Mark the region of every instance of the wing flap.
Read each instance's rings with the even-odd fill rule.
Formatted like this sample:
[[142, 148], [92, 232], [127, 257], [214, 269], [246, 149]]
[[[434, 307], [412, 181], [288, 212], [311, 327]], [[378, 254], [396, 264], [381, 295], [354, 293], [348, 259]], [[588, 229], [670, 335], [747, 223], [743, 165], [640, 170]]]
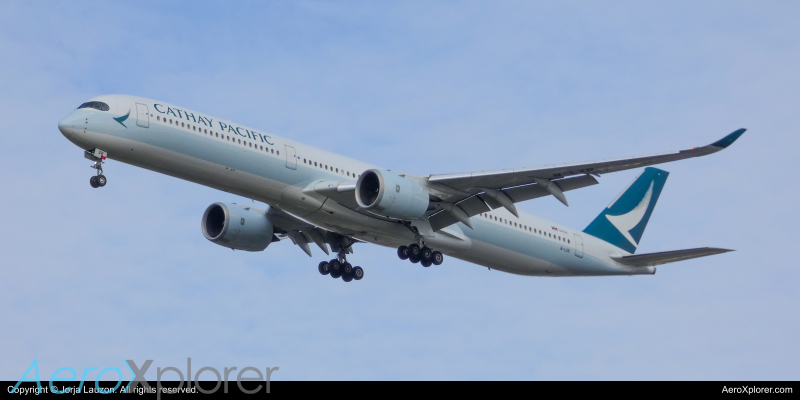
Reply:
[[[454, 205], [461, 208], [469, 217], [495, 209], [503, 206], [499, 202], [484, 193], [470, 197]], [[550, 193], [544, 188], [536, 184], [531, 184], [500, 190], [504, 193], [515, 203], [549, 195]], [[585, 175], [583, 176], [562, 179], [554, 181], [563, 191], [568, 191], [596, 184], [599, 182], [592, 176]], [[429, 217], [432, 229], [436, 231], [460, 221], [451, 214], [445, 211], [439, 211]]]
[[718, 254], [729, 252], [734, 250], [706, 247], [701, 248], [641, 254], [616, 257], [611, 258], [624, 265], [638, 267], [654, 266], [669, 263]]

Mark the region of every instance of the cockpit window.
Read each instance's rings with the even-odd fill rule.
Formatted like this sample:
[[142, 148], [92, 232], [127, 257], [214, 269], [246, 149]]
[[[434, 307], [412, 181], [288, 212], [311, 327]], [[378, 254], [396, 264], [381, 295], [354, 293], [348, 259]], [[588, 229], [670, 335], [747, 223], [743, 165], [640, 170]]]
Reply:
[[88, 102], [81, 104], [78, 108], [78, 109], [87, 108], [92, 108], [96, 109], [100, 111], [108, 111], [109, 107], [106, 103], [94, 101], [95, 102]]

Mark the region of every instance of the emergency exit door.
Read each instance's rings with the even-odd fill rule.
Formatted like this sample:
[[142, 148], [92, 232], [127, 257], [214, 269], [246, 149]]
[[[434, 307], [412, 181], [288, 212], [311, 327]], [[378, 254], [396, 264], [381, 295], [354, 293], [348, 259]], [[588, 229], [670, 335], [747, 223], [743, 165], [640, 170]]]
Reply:
[[149, 128], [149, 114], [148, 105], [141, 103], [136, 103], [137, 117], [137, 126], [145, 128]]
[[297, 166], [297, 160], [296, 151], [294, 147], [293, 146], [285, 145], [286, 151], [286, 168], [294, 170], [296, 170]]
[[582, 239], [580, 235], [576, 234], [574, 234], [575, 254], [576, 257], [583, 258], [584, 252], [584, 247]]

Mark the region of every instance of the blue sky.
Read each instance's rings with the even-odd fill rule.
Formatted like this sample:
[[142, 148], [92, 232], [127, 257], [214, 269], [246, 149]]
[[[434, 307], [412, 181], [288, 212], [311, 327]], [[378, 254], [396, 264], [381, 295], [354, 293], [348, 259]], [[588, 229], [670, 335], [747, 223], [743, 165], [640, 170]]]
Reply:
[[[154, 367], [183, 366], [191, 356], [193, 367], [280, 366], [273, 379], [796, 379], [800, 376], [798, 265], [795, 257], [798, 183], [792, 175], [798, 147], [800, 88], [800, 6], [795, 2], [616, 2], [612, 5], [589, 2], [236, 2], [4, 2], [0, 3], [0, 110], [5, 130], [0, 148], [2, 228], [0, 232], [0, 318], [0, 378], [16, 380], [36, 358], [43, 380], [59, 367], [123, 367], [123, 359], [154, 359]], [[706, 246], [736, 248], [733, 253], [659, 267], [656, 276], [558, 279], [513, 276], [451, 259], [441, 266], [427, 269], [398, 260], [393, 249], [361, 244], [351, 259], [366, 269], [365, 280], [348, 284], [318, 275], [316, 264], [325, 258], [318, 249], [312, 259], [286, 241], [259, 253], [233, 252], [205, 241], [199, 228], [202, 213], [210, 202], [246, 199], [112, 161], [106, 167], [109, 185], [98, 191], [89, 187], [90, 163], [56, 130], [57, 121], [89, 97], [112, 92], [159, 99], [390, 168], [416, 174], [460, 172], [639, 155], [708, 144], [741, 127], [750, 129], [735, 145], [716, 155], [662, 166], [671, 173], [638, 251], [647, 252]], [[520, 208], [582, 230], [640, 171], [627, 171], [602, 177], [599, 185], [569, 193], [570, 208], [549, 197], [521, 204]]]

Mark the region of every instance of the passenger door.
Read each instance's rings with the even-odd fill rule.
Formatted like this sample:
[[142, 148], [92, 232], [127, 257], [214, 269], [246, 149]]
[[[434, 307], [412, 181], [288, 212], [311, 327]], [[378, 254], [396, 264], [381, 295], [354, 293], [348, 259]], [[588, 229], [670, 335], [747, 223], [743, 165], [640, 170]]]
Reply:
[[584, 247], [582, 239], [580, 235], [576, 234], [574, 234], [575, 256], [581, 258], [583, 258], [584, 252]]
[[297, 166], [297, 159], [296, 152], [295, 148], [289, 145], [285, 145], [286, 151], [286, 168], [294, 170], [296, 170]]
[[136, 103], [137, 117], [137, 126], [145, 128], [149, 128], [149, 114], [148, 105], [141, 103]]

